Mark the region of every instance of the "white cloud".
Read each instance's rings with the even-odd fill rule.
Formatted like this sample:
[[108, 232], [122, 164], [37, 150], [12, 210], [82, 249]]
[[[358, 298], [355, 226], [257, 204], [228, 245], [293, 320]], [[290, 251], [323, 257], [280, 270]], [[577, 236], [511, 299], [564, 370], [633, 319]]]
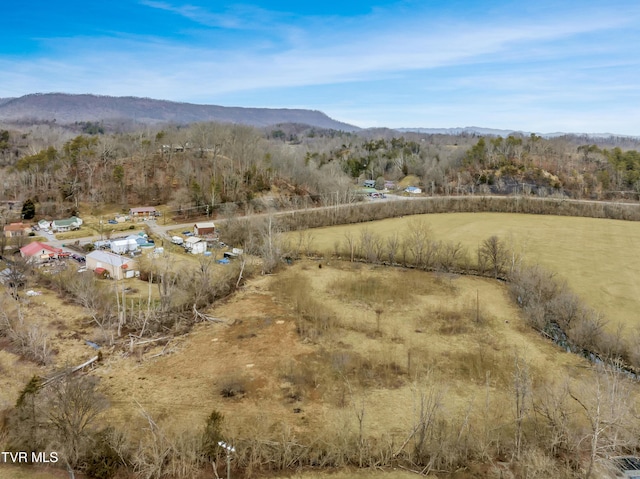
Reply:
[[[139, 36], [120, 34], [99, 38], [62, 38], [49, 41], [48, 48], [56, 54], [27, 60], [0, 59], [0, 96], [13, 96], [36, 91], [92, 92], [101, 94], [146, 96], [184, 101], [221, 102], [232, 95], [263, 93], [264, 97], [286, 101], [285, 89], [309, 87], [309, 103], [318, 109], [335, 104], [335, 98], [321, 96], [329, 85], [336, 85], [330, 94], [348, 96], [355, 104], [338, 106], [342, 118], [352, 118], [380, 125], [405, 126], [431, 118], [450, 120], [449, 127], [473, 123], [499, 127], [504, 121], [541, 123], [545, 110], [556, 121], [579, 125], [582, 117], [595, 123], [601, 117], [619, 125], [616, 115], [583, 115], [594, 97], [614, 102], [625, 95], [638, 96], [640, 75], [632, 38], [639, 36], [635, 26], [640, 24], [639, 6], [631, 5], [624, 10], [591, 6], [565, 7], [566, 11], [538, 9], [530, 15], [491, 14], [477, 18], [429, 16], [422, 10], [377, 10], [358, 18], [320, 17], [305, 18], [247, 7], [214, 10], [153, 0], [142, 0], [141, 4], [187, 19], [199, 28], [178, 40], [159, 36]], [[554, 103], [583, 111], [571, 115], [554, 110]], [[247, 34], [240, 43], [235, 36], [225, 37], [225, 29]], [[376, 109], [359, 107], [356, 102], [376, 100]], [[529, 109], [526, 120], [516, 116], [523, 109]], [[615, 113], [624, 116], [628, 103]], [[464, 123], [454, 118], [470, 118]]]

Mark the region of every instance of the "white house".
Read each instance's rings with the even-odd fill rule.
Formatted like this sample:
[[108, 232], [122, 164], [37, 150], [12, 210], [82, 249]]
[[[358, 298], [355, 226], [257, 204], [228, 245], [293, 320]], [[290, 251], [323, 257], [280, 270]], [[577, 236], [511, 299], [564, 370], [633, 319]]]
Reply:
[[203, 238], [193, 237], [188, 237], [183, 245], [185, 249], [193, 254], [202, 254], [207, 251], [207, 246], [206, 242], [201, 239]]
[[130, 208], [129, 215], [133, 217], [139, 217], [143, 216], [146, 217], [150, 217], [159, 216], [159, 214], [155, 207], [137, 207], [135, 208]]
[[51, 228], [51, 226], [52, 222], [44, 219], [38, 221], [38, 225], [39, 229], [43, 230], [47, 230]]
[[73, 216], [71, 218], [59, 220], [54, 220], [51, 225], [52, 230], [55, 232], [64, 232], [79, 229], [83, 223], [82, 219], [77, 217]]

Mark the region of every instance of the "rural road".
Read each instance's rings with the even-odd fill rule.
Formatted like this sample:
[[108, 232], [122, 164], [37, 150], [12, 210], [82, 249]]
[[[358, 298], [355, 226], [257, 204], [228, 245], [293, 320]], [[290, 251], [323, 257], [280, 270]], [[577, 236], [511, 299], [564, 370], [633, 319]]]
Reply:
[[[146, 221], [153, 234], [161, 238], [170, 239], [167, 231], [176, 230], [192, 230], [195, 220], [185, 223], [166, 225], [159, 225], [156, 220]], [[96, 235], [66, 240], [57, 240], [53, 234], [43, 234], [47, 239], [47, 243], [53, 246], [61, 248], [63, 244], [74, 243], [78, 241], [82, 244], [96, 241], [102, 238], [100, 235]], [[578, 204], [605, 204], [619, 206], [635, 206], [640, 208], [640, 203], [624, 202], [610, 202], [591, 200], [565, 199], [556, 199], [556, 201]], [[344, 203], [342, 204], [282, 211], [271, 213], [275, 216], [286, 215], [298, 212], [308, 211], [309, 209], [320, 210], [329, 210], [349, 207], [355, 203]], [[393, 194], [386, 194], [385, 198], [368, 199], [372, 202], [411, 201], [425, 198], [424, 196], [401, 196]], [[508, 197], [496, 195], [486, 195], [484, 196], [435, 196], [426, 198], [440, 199], [452, 199], [483, 198], [502, 199]], [[537, 201], [548, 201], [554, 198], [545, 198], [529, 196], [526, 199]], [[270, 213], [257, 213], [249, 216], [255, 218], [268, 217]], [[145, 228], [128, 231], [125, 234], [137, 234]], [[223, 219], [217, 219], [215, 222], [222, 225], [227, 221]]]

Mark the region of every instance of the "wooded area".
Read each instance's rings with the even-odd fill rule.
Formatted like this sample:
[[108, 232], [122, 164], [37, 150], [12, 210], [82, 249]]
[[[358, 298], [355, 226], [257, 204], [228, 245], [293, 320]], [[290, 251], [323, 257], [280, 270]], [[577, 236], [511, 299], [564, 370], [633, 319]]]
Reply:
[[159, 129], [148, 128], [134, 133], [101, 133], [95, 127], [80, 135], [64, 128], [48, 124], [16, 129], [3, 129], [0, 133], [0, 165], [4, 180], [0, 187], [0, 199], [7, 201], [35, 200], [40, 217], [76, 213], [82, 203], [92, 212], [110, 205], [124, 210], [137, 205], [170, 205], [174, 212], [196, 207], [201, 213], [223, 213], [223, 203], [233, 203], [241, 211], [264, 211], [270, 208], [305, 205], [325, 205], [352, 201], [354, 188], [366, 179], [375, 180], [381, 189], [387, 180], [406, 186], [418, 186], [431, 195], [512, 194], [596, 199], [637, 198], [640, 187], [640, 155], [636, 150], [640, 141], [622, 137], [598, 138], [567, 136], [546, 139], [536, 135], [487, 138], [467, 134], [455, 136], [408, 133], [402, 135], [390, 130], [349, 133], [291, 125], [265, 130], [246, 126], [205, 123]]

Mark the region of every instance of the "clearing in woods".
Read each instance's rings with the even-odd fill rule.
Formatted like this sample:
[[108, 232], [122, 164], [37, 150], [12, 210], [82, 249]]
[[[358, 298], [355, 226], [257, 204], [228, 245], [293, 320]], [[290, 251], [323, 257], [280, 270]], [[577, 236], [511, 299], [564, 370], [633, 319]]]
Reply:
[[[531, 265], [538, 264], [553, 272], [566, 281], [573, 291], [592, 307], [605, 315], [610, 329], [615, 330], [620, 323], [628, 334], [640, 327], [640, 319], [637, 313], [640, 308], [640, 257], [636, 252], [640, 250], [640, 222], [587, 218], [499, 213], [448, 213], [409, 216], [365, 223], [314, 229], [307, 232], [311, 237], [311, 249], [325, 254], [333, 254], [336, 242], [345, 245], [345, 234], [351, 234], [357, 240], [362, 230], [366, 229], [383, 237], [388, 237], [397, 232], [401, 239], [410, 229], [415, 221], [424, 221], [429, 225], [434, 239], [462, 243], [468, 250], [470, 256], [475, 257], [480, 242], [495, 234], [514, 250], [524, 255], [524, 262]], [[295, 242], [297, 233], [292, 233], [290, 237]]]

